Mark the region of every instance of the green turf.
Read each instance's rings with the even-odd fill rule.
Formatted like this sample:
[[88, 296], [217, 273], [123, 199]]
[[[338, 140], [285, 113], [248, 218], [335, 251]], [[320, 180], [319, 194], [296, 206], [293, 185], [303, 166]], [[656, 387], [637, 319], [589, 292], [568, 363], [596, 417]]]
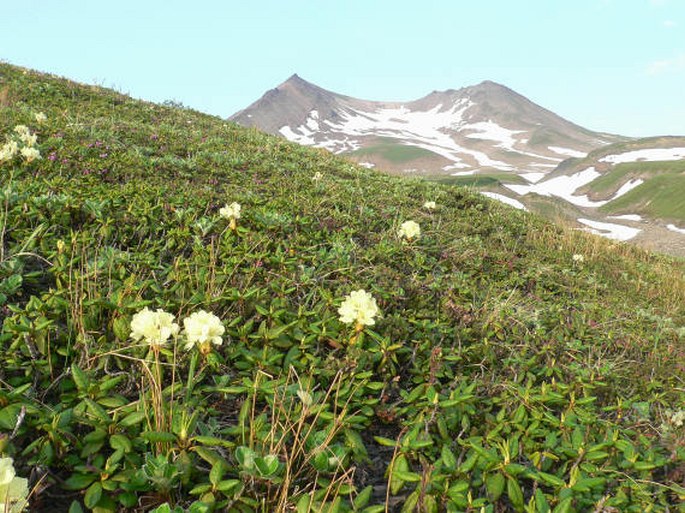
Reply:
[[388, 138], [379, 138], [377, 143], [371, 145], [348, 153], [351, 157], [360, 158], [376, 156], [384, 160], [393, 164], [405, 164], [409, 165], [413, 161], [429, 158], [440, 158], [438, 155], [428, 150], [414, 146], [403, 144], [394, 139]]

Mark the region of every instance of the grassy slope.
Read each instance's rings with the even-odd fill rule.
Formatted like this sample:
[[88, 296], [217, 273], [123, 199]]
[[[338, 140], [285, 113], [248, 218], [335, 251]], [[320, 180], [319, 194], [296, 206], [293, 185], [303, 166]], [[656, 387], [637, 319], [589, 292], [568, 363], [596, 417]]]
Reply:
[[635, 213], [644, 215], [649, 217], [679, 221], [685, 220], [685, 204], [682, 200], [685, 195], [685, 161], [667, 161], [665, 162], [644, 162], [624, 163], [616, 165], [610, 171], [594, 181], [587, 188], [599, 197], [613, 193], [622, 185], [631, 179], [641, 179], [645, 182], [628, 193], [599, 209], [608, 213]]
[[[118, 94], [0, 64], [1, 135], [22, 122], [38, 132], [43, 160], [29, 164], [3, 164], [1, 287], [5, 295], [0, 350], [0, 433], [6, 433], [0, 451], [13, 456], [21, 476], [33, 467], [47, 471], [43, 489], [34, 497], [34, 509], [55, 507], [57, 495], [102, 512], [140, 503], [149, 508], [167, 500], [184, 507], [196, 498], [196, 511], [282, 511], [295, 506], [317, 512], [325, 502], [339, 511], [383, 511], [387, 496], [408, 510], [419, 501], [424, 511], [522, 511], [523, 502], [566, 511], [590, 511], [600, 503], [626, 511], [643, 511], [649, 504], [676, 504], [683, 459], [683, 431], [668, 425], [668, 409], [683, 404], [683, 263], [565, 230], [462, 189], [386, 176], [354, 166], [325, 152], [308, 149], [197, 113], [135, 101]], [[166, 310], [180, 319], [202, 308], [216, 313], [227, 328], [224, 345], [205, 358], [168, 350], [162, 351], [164, 391], [158, 416], [150, 413], [155, 396], [146, 349], [130, 341], [128, 322], [145, 305]], [[344, 295], [360, 287], [374, 293], [383, 316], [351, 345], [352, 330], [338, 321], [337, 309]], [[237, 232], [231, 232], [216, 211], [234, 200], [244, 205]], [[397, 240], [397, 227], [408, 218], [421, 223], [422, 237], [409, 245]], [[278, 457], [278, 468], [249, 466], [243, 454]], [[433, 214], [420, 208], [429, 199], [439, 203]], [[48, 114], [44, 125], [32, 120], [36, 110]], [[585, 255], [582, 265], [571, 261], [575, 253]], [[311, 391], [312, 404], [295, 393]]]
[[395, 164], [410, 164], [414, 161], [427, 158], [432, 159], [438, 157], [436, 154], [428, 150], [408, 145], [404, 145], [393, 139], [378, 137], [378, 143], [350, 152], [349, 155], [358, 158], [369, 156], [377, 156], [390, 163]]

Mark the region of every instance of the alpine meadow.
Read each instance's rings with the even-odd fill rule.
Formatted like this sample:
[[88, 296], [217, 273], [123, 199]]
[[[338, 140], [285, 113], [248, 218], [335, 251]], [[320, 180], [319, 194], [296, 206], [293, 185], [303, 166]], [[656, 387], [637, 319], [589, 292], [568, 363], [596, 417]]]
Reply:
[[[380, 173], [320, 149], [310, 148], [168, 102], [160, 105], [137, 100], [119, 93], [0, 62], [0, 512], [113, 512], [482, 513], [685, 512], [685, 261], [554, 224], [533, 213], [515, 209], [463, 187]], [[610, 191], [622, 174], [647, 172], [619, 166], [600, 184]]]

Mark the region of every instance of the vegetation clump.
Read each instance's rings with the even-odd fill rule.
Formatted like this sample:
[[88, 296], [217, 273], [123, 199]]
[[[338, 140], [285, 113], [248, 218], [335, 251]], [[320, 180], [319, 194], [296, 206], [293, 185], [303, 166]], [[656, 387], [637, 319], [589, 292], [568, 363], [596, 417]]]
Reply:
[[25, 481], [31, 511], [284, 512], [490, 512], [681, 511], [685, 496], [684, 263], [554, 226], [531, 214], [510, 209], [466, 189], [378, 174], [324, 152], [305, 148], [186, 109], [140, 102], [118, 93], [0, 64], [0, 88], [9, 91], [0, 112], [0, 134], [15, 140], [14, 126], [25, 125], [43, 159], [13, 157], [0, 162], [0, 487], [7, 483], [7, 460]]

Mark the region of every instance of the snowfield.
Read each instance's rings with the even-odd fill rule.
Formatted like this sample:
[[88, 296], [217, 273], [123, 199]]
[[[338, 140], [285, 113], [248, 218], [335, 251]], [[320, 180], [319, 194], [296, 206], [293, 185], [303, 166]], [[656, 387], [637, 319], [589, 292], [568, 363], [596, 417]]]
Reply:
[[504, 195], [492, 192], [481, 192], [481, 194], [492, 199], [494, 199], [509, 205], [518, 209], [525, 210], [529, 210], [519, 201], [508, 197]]
[[667, 227], [668, 230], [678, 233], [683, 234], [685, 234], [685, 228], [680, 228], [673, 224], [668, 224]]
[[610, 219], [623, 220], [639, 222], [642, 221], [642, 216], [635, 214], [624, 214], [626, 215], [611, 216], [607, 217]]
[[[583, 207], [596, 208], [622, 196], [643, 183], [643, 179], [633, 179], [623, 184], [609, 200], [596, 201], [590, 200], [587, 195], [576, 195], [575, 192], [580, 188], [590, 183], [601, 175], [593, 166], [569, 176], [565, 175], [558, 176], [541, 182], [534, 182], [530, 185], [502, 184], [506, 187], [522, 196], [531, 193], [536, 193], [540, 195], [549, 197], [553, 196], [561, 198], [577, 206]], [[519, 175], [526, 178], [529, 174]]]
[[636, 228], [634, 228], [619, 224], [601, 222], [580, 218], [577, 221], [589, 227], [587, 231], [613, 240], [624, 241], [630, 240], [639, 234], [643, 230]]
[[[515, 147], [527, 143], [527, 138], [516, 138], [520, 134], [526, 134], [527, 130], [515, 130], [502, 127], [492, 120], [473, 122], [468, 121], [466, 111], [475, 105], [469, 98], [462, 98], [449, 106], [438, 104], [428, 110], [412, 110], [403, 105], [382, 107], [371, 110], [360, 109], [349, 103], [343, 103], [336, 111], [337, 116], [334, 120], [321, 118], [317, 110], [310, 111], [304, 123], [298, 126], [282, 126], [278, 132], [289, 140], [300, 144], [328, 149], [337, 154], [356, 150], [362, 146], [362, 138], [370, 136], [388, 137], [403, 143], [430, 151], [454, 163], [442, 169], [463, 169], [487, 167], [505, 171], [515, 171], [514, 166], [491, 157], [485, 152], [463, 147], [453, 139], [455, 131], [466, 138], [493, 141], [495, 148], [541, 161], [529, 164], [533, 168], [553, 168], [564, 159], [529, 152]], [[561, 149], [563, 155], [575, 150]]]
[[677, 147], [675, 148], [654, 148], [631, 151], [619, 154], [609, 155], [600, 159], [600, 162], [616, 163], [622, 163], [644, 161], [667, 161], [680, 160], [685, 158], [685, 147]]
[[580, 196], [573, 195], [576, 190], [601, 176], [593, 166], [584, 170], [569, 176], [564, 175], [555, 177], [547, 180], [529, 185], [524, 185], [502, 184], [506, 187], [522, 196], [531, 193], [536, 193], [543, 196], [553, 196], [561, 198], [577, 206], [586, 207], [598, 207], [605, 204], [607, 201], [591, 201], [586, 195]]
[[582, 158], [586, 156], [586, 153], [571, 149], [567, 148], [552, 146], [548, 146], [548, 149], [552, 151], [561, 155], [578, 158]]

